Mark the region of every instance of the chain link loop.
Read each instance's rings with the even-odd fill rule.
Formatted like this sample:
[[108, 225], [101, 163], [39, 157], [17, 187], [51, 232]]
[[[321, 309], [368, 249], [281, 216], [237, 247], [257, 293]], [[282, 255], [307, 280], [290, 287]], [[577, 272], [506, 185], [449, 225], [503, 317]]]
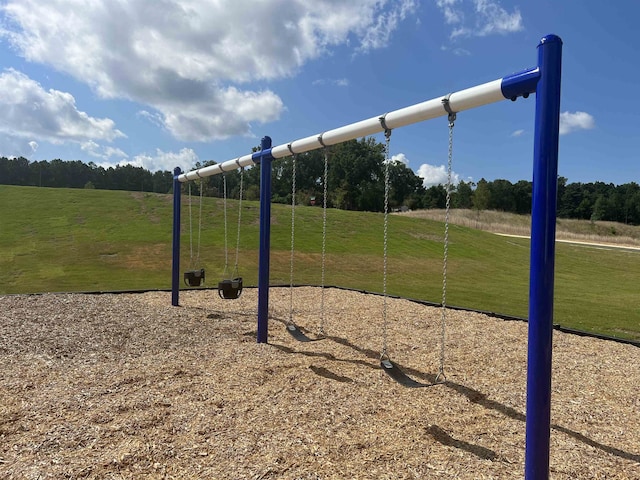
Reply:
[[448, 115], [449, 125], [448, 160], [445, 216], [444, 249], [443, 260], [443, 277], [442, 296], [441, 319], [440, 359], [439, 371], [434, 382], [438, 383], [446, 381], [446, 377], [444, 372], [445, 354], [446, 330], [446, 301], [447, 279], [448, 248], [449, 240], [449, 220], [451, 196], [452, 160], [453, 154], [453, 134], [456, 114], [452, 112]]
[[323, 217], [322, 240], [321, 280], [321, 321], [319, 329], [319, 334], [324, 336], [325, 332], [324, 330], [325, 322], [325, 294], [326, 248], [327, 226], [327, 207], [328, 185], [328, 152], [326, 147], [323, 149], [324, 157], [323, 188]]
[[193, 239], [192, 216], [192, 199], [191, 184], [189, 181], [188, 188], [188, 195], [189, 203], [188, 201], [189, 223], [189, 235], [190, 255], [190, 259], [189, 268], [192, 269], [194, 268], [193, 261]]
[[198, 232], [197, 249], [196, 258], [194, 262], [194, 269], [198, 265], [200, 257], [201, 240], [202, 222], [203, 195], [203, 181], [201, 178], [199, 187], [200, 191], [200, 195], [199, 199], [200, 199], [199, 211], [198, 228]]
[[244, 167], [240, 167], [239, 197], [238, 216], [238, 220], [236, 242], [236, 249], [234, 271], [234, 275], [236, 278], [239, 277], [238, 265], [239, 261], [239, 250], [240, 246], [241, 226], [242, 208], [243, 194], [243, 187]]
[[189, 235], [190, 257], [189, 269], [195, 269], [199, 262], [201, 241], [202, 219], [202, 194], [202, 186], [200, 186], [200, 198], [199, 213], [198, 234], [196, 255], [194, 257], [193, 238], [192, 204], [192, 195], [191, 182], [188, 185], [188, 194], [189, 200], [188, 204], [189, 210]]
[[388, 259], [388, 220], [389, 204], [390, 182], [390, 171], [389, 167], [390, 159], [390, 139], [392, 131], [389, 129], [385, 129], [385, 156], [384, 183], [385, 187], [384, 192], [384, 217], [383, 240], [383, 327], [382, 338], [383, 336], [383, 345], [380, 360], [388, 360], [387, 327], [388, 306], [387, 303], [387, 281]]
[[294, 153], [292, 157], [292, 186], [291, 221], [291, 241], [290, 264], [290, 278], [289, 301], [289, 324], [293, 326], [293, 291], [294, 269], [294, 259], [295, 219], [296, 189], [296, 163], [297, 157]]
[[227, 230], [228, 232], [227, 223], [227, 187], [226, 176], [227, 175], [223, 174], [223, 204], [224, 226], [224, 246], [225, 262], [223, 274], [223, 278], [226, 278], [228, 271], [228, 251]]

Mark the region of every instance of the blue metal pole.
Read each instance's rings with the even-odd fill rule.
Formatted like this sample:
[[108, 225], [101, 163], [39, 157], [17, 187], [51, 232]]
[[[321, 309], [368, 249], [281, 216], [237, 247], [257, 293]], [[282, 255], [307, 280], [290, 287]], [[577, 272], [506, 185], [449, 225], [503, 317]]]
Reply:
[[553, 34], [542, 39], [538, 47], [538, 61], [540, 76], [536, 91], [536, 109], [534, 155], [532, 206], [529, 313], [526, 429], [525, 480], [545, 480], [549, 477], [552, 347], [556, 210], [559, 128], [562, 40]]
[[173, 190], [173, 236], [172, 259], [172, 306], [178, 306], [179, 304], [180, 261], [180, 236], [181, 216], [181, 184], [178, 180], [178, 176], [182, 173], [181, 168], [177, 167], [174, 169]]
[[271, 154], [271, 137], [265, 136], [261, 142], [262, 151], [254, 153], [253, 158], [255, 162], [260, 164], [260, 235], [259, 258], [258, 287], [258, 310], [257, 343], [267, 343], [268, 339], [268, 313], [269, 291], [270, 245], [271, 192], [271, 178], [272, 170], [271, 163], [273, 158]]

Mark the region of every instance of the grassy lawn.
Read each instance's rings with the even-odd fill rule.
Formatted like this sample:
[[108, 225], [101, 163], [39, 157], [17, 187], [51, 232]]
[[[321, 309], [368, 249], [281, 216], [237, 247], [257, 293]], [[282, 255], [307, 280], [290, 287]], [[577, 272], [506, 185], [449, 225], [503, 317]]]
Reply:
[[[144, 289], [170, 288], [172, 196], [133, 192], [0, 186], [0, 233], [0, 267], [5, 274], [0, 280], [0, 294], [15, 293]], [[555, 324], [640, 341], [640, 297], [636, 291], [640, 280], [640, 252], [597, 248], [558, 243], [556, 258]], [[502, 237], [466, 226], [451, 225], [447, 289], [447, 304], [525, 317], [528, 311], [529, 239]], [[389, 219], [389, 294], [440, 302], [442, 293], [443, 224], [439, 220], [395, 215]], [[382, 291], [382, 214], [328, 210], [326, 284], [376, 291]], [[297, 207], [296, 212], [296, 248], [295, 283], [319, 284], [321, 277], [322, 209], [317, 207]], [[191, 266], [206, 268], [209, 286], [216, 285], [224, 270], [224, 236], [222, 200], [205, 197], [203, 207], [201, 261]], [[290, 206], [273, 204], [272, 209], [271, 283], [289, 283], [290, 227]], [[240, 250], [240, 272], [248, 286], [257, 284], [259, 214], [258, 203], [244, 201]], [[183, 204], [181, 261], [183, 271], [189, 268], [189, 219], [186, 195]], [[237, 202], [229, 201], [229, 264], [235, 263]], [[196, 205], [193, 214], [194, 232], [199, 227]]]

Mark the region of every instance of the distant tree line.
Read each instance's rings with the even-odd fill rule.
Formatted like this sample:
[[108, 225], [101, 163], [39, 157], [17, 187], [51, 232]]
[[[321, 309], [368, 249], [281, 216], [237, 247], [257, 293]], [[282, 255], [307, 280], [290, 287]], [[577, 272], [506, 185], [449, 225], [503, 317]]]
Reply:
[[97, 165], [92, 162], [86, 164], [80, 161], [65, 161], [58, 159], [50, 161], [37, 161], [31, 162], [22, 157], [9, 159], [5, 157], [0, 157], [0, 184], [30, 186], [76, 188], [89, 188], [117, 190], [143, 191], [161, 193], [167, 193], [172, 189], [173, 175], [170, 171], [159, 171], [152, 173], [144, 168], [127, 165], [105, 168]]
[[[143, 168], [128, 165], [105, 168], [91, 163], [58, 160], [30, 162], [22, 157], [9, 159], [0, 156], [0, 184], [49, 187], [92, 188], [169, 193], [172, 189], [173, 173], [168, 171], [151, 172]], [[384, 145], [371, 138], [349, 141], [327, 149], [328, 163], [327, 203], [329, 207], [349, 210], [378, 211], [384, 210], [384, 190], [385, 164]], [[564, 218], [616, 221], [640, 226], [640, 186], [634, 182], [616, 186], [602, 182], [568, 184], [566, 178], [558, 177], [558, 216]], [[515, 183], [502, 179], [490, 181], [481, 178], [477, 183], [460, 181], [451, 191], [451, 208], [503, 211], [520, 214], [531, 213], [532, 183], [523, 179]], [[401, 162], [393, 161], [389, 163], [390, 190], [389, 195], [390, 209], [446, 208], [446, 186], [438, 185], [424, 188], [422, 178]], [[301, 204], [322, 206], [323, 202], [324, 150], [316, 150], [296, 156], [296, 202]], [[240, 171], [200, 179], [191, 185], [191, 195], [199, 195], [201, 189], [204, 196], [222, 197], [226, 188], [228, 198], [239, 198]], [[292, 193], [293, 157], [273, 161], [272, 201], [279, 203], [291, 203]], [[251, 200], [259, 199], [260, 168], [249, 168], [243, 174], [244, 198]], [[216, 162], [205, 162], [194, 165], [199, 168]], [[184, 192], [189, 188], [183, 184]]]

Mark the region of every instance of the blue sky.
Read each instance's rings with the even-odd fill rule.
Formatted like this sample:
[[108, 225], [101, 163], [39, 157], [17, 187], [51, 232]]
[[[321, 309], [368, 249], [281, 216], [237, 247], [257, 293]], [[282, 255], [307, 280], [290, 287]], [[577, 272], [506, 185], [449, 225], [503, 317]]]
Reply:
[[[157, 0], [0, 0], [0, 156], [24, 156], [31, 160], [80, 160], [105, 166], [129, 163], [151, 169], [191, 169], [197, 161], [224, 161], [247, 153], [267, 134], [278, 145], [493, 80], [536, 65], [539, 38], [553, 32], [564, 41], [559, 174], [574, 182], [602, 181], [617, 184], [640, 181], [639, 151], [640, 97], [638, 93], [640, 34], [637, 29], [640, 2], [603, 2], [599, 0], [538, 0], [534, 2], [499, 0]], [[535, 98], [513, 102], [507, 101], [460, 113], [456, 122], [453, 168], [456, 179], [475, 181], [485, 179], [531, 180]], [[442, 118], [398, 129], [392, 135], [391, 153], [406, 163], [430, 185], [444, 181], [447, 150], [447, 120]]]

